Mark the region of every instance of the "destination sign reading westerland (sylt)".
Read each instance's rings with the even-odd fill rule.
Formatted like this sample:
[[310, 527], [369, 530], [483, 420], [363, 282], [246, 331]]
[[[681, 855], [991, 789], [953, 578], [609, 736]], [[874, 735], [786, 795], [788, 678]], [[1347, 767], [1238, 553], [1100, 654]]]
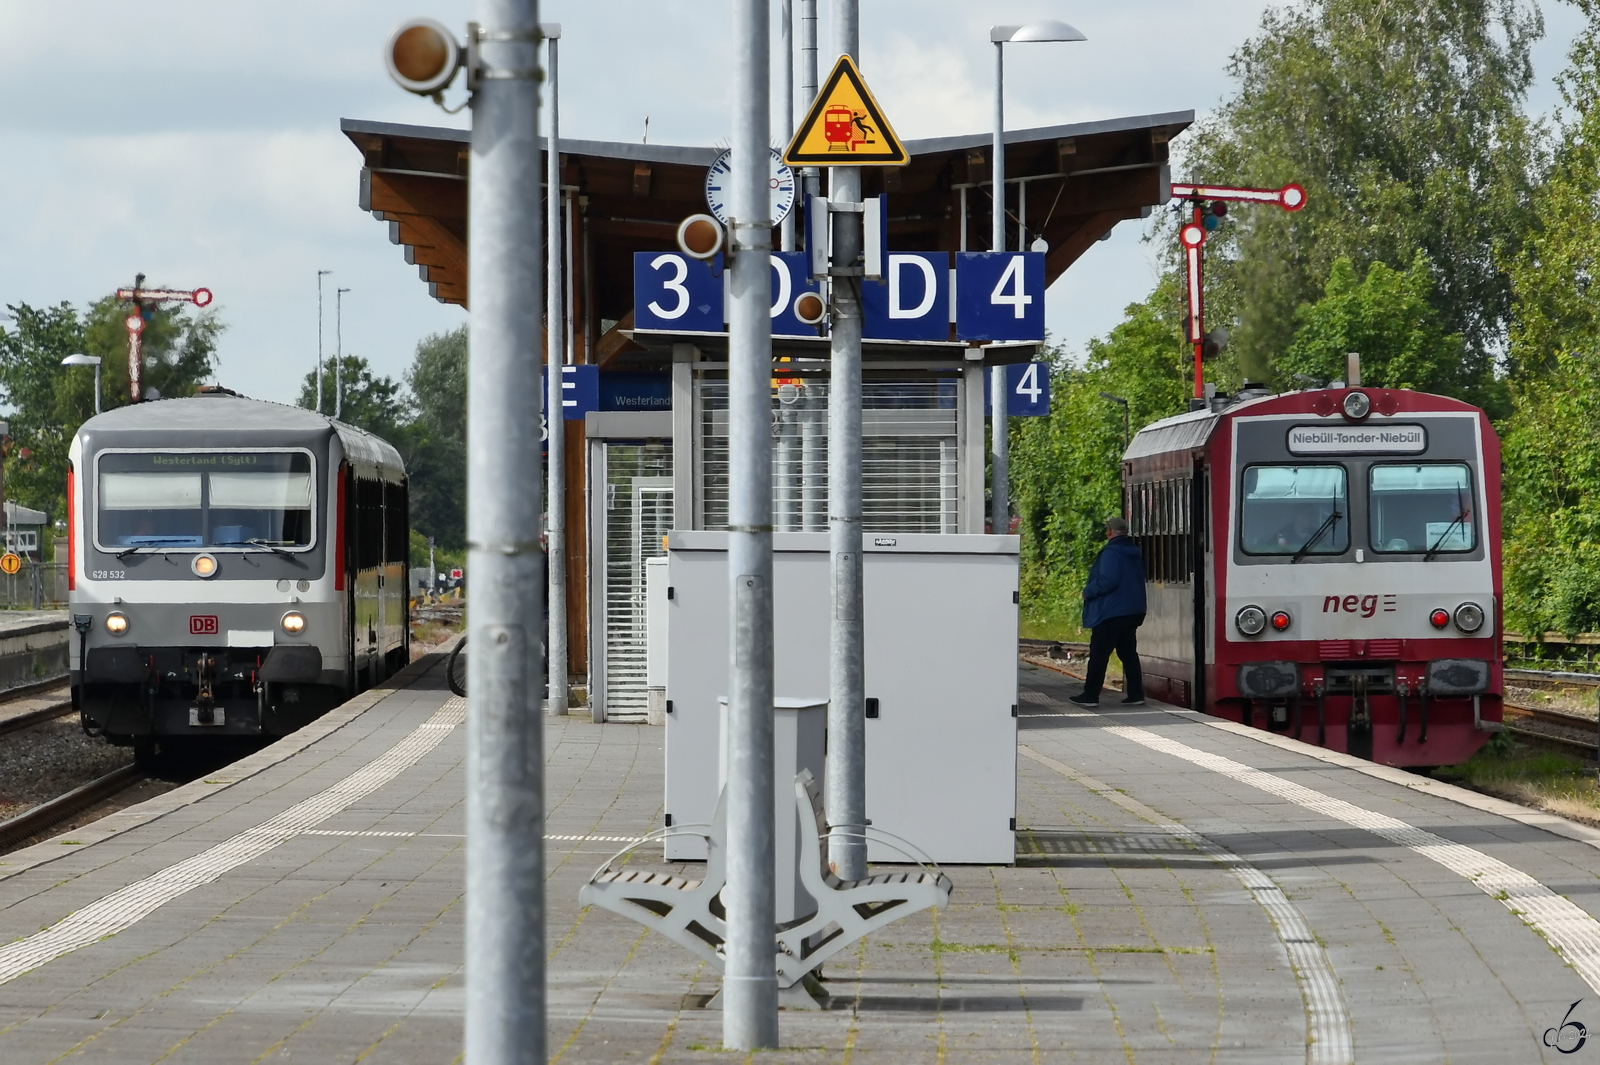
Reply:
[[796, 132], [783, 157], [783, 162], [790, 166], [813, 165], [833, 166], [904, 165], [909, 157], [849, 56], [842, 54]]

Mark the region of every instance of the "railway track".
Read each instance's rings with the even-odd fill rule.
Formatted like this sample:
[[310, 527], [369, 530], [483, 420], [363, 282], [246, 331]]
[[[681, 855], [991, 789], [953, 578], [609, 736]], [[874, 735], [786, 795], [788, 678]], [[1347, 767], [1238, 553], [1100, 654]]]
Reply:
[[137, 765], [128, 764], [0, 823], [0, 853], [9, 850], [76, 816], [148, 777], [148, 771]]
[[[66, 688], [61, 688], [61, 697], [46, 706], [18, 715], [0, 720], [0, 736], [25, 729], [66, 715], [72, 712], [72, 704]], [[0, 704], [13, 700], [19, 696], [8, 696], [0, 700]]]

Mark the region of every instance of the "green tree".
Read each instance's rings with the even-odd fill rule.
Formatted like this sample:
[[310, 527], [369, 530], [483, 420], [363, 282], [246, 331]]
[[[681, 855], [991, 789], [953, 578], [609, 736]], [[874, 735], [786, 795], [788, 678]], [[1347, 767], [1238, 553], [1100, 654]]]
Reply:
[[1277, 368], [1299, 384], [1322, 385], [1345, 376], [1346, 352], [1361, 354], [1363, 383], [1379, 387], [1413, 389], [1460, 397], [1501, 414], [1507, 406], [1504, 386], [1472, 362], [1462, 336], [1446, 332], [1430, 299], [1434, 282], [1430, 264], [1419, 249], [1409, 269], [1402, 273], [1379, 261], [1372, 264], [1362, 279], [1348, 257], [1335, 260], [1322, 299], [1300, 307], [1296, 315], [1297, 329]]
[[1529, 0], [1314, 0], [1268, 8], [1257, 35], [1235, 52], [1228, 67], [1239, 88], [1188, 141], [1184, 160], [1189, 178], [1217, 183], [1276, 187], [1293, 180], [1307, 187], [1308, 205], [1298, 213], [1252, 207], [1234, 211], [1207, 247], [1208, 293], [1216, 320], [1237, 319], [1233, 353], [1247, 375], [1261, 379], [1298, 330], [1297, 308], [1317, 301], [1341, 257], [1363, 276], [1374, 263], [1411, 264], [1421, 251], [1435, 276], [1429, 297], [1444, 332], [1464, 337], [1470, 376], [1486, 381], [1511, 311], [1511, 289], [1496, 256], [1520, 247], [1528, 222], [1527, 200], [1540, 166], [1538, 132], [1521, 109], [1532, 75], [1530, 48], [1543, 32], [1542, 16]]
[[[68, 449], [78, 427], [94, 413], [93, 374], [89, 369], [66, 369], [59, 364], [68, 355], [81, 352], [102, 357], [102, 407], [107, 411], [131, 402], [128, 390], [126, 329], [123, 322], [133, 307], [111, 295], [92, 304], [82, 315], [67, 301], [45, 309], [11, 304], [12, 329], [0, 328], [0, 401], [7, 407], [12, 436], [5, 460], [7, 497], [58, 517], [63, 514]], [[149, 309], [142, 339], [144, 385], [168, 397], [190, 395], [212, 373], [222, 324], [213, 311], [195, 312], [163, 306]]]
[[466, 400], [468, 357], [468, 333], [466, 325], [445, 333], [429, 335], [418, 344], [412, 366], [406, 376], [416, 413], [414, 425], [417, 445], [409, 462], [412, 527], [435, 538], [437, 545], [457, 552], [465, 548], [466, 486]]
[[[352, 355], [340, 358], [343, 395], [340, 405], [340, 421], [384, 438], [404, 453], [408, 441], [404, 439], [411, 420], [411, 404], [400, 383], [388, 376], [376, 376], [366, 358]], [[330, 357], [324, 367], [324, 406], [329, 414], [333, 408], [333, 391], [336, 378], [336, 361]], [[309, 409], [316, 406], [316, 374], [314, 370], [306, 373], [297, 405]]]
[[1124, 318], [1105, 339], [1091, 341], [1085, 366], [1073, 367], [1055, 351], [1050, 413], [1046, 417], [1011, 420], [1011, 479], [1022, 545], [1022, 601], [1025, 627], [1034, 632], [1067, 635], [1078, 626], [1082, 587], [1090, 563], [1104, 541], [1104, 519], [1121, 511], [1120, 466], [1124, 434], [1121, 405], [1102, 397], [1102, 391], [1128, 400], [1130, 431], [1185, 409], [1190, 380], [1184, 362], [1178, 289], [1169, 279], [1144, 301], [1127, 307]]
[[1587, 30], [1576, 38], [1560, 83], [1566, 105], [1549, 178], [1531, 199], [1535, 223], [1528, 239], [1506, 259], [1517, 315], [1510, 336], [1511, 389], [1516, 409], [1504, 427], [1504, 557], [1507, 627], [1531, 634], [1554, 630], [1572, 633], [1600, 630], [1600, 450], [1593, 445], [1600, 420], [1600, 316], [1594, 307], [1600, 270], [1600, 2], [1575, 0], [1590, 21]]

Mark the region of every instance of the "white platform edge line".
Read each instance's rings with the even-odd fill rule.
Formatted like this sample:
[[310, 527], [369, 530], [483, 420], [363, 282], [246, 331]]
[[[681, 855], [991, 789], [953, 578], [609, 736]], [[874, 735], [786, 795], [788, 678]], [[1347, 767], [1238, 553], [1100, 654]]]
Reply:
[[1346, 754], [1209, 715], [1151, 702], [1152, 708], [1284, 750], [1312, 758], [1400, 786], [1524, 824], [1600, 849], [1600, 829], [1547, 811], [1532, 808], [1445, 782], [1417, 776], [1398, 768], [1378, 764]]
[[1107, 725], [1108, 732], [1214, 772], [1389, 841], [1443, 866], [1497, 901], [1555, 949], [1590, 987], [1600, 993], [1600, 923], [1593, 915], [1523, 871], [1474, 848], [1454, 842], [1396, 818], [1332, 796], [1222, 755], [1202, 750], [1134, 725]]
[[399, 741], [322, 791], [201, 851], [97, 899], [28, 937], [0, 946], [0, 986], [75, 951], [121, 933], [180, 896], [262, 856], [383, 787], [435, 749], [455, 727], [465, 724], [465, 700], [453, 698]]
[[[444, 652], [431, 652], [404, 668], [381, 687], [364, 692], [298, 730], [220, 771], [113, 813], [80, 828], [64, 831], [41, 842], [0, 857], [0, 881], [54, 860], [83, 852], [84, 848], [125, 833], [199, 801], [285, 761], [346, 726], [391, 695], [402, 691], [444, 662]], [[63, 846], [62, 839], [70, 836], [75, 845]]]
[[[1266, 913], [1285, 950], [1302, 991], [1310, 1037], [1307, 1060], [1314, 1065], [1344, 1065], [1354, 1060], [1352, 1023], [1339, 987], [1339, 980], [1324, 946], [1315, 936], [1303, 914], [1276, 882], [1233, 851], [1118, 790], [1019, 742], [1018, 752], [1192, 845], [1208, 859], [1229, 869]], [[1066, 716], [1096, 717], [1086, 712], [1069, 712]]]
[[[1551, 812], [1532, 808], [1445, 782], [1416, 776], [1398, 768], [1382, 765], [1285, 736], [1250, 727], [1222, 718], [1165, 703], [1147, 696], [1148, 708], [1327, 763], [1477, 810], [1495, 815], [1600, 849], [1600, 828], [1574, 821]], [[1077, 679], [1059, 669], [1027, 656], [1022, 656], [1024, 663], [1073, 679]]]

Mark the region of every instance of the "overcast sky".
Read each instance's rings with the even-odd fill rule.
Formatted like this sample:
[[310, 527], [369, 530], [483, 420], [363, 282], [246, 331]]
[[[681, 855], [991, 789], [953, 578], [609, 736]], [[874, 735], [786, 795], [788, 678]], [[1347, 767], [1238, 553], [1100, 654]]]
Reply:
[[[380, 46], [400, 16], [425, 13], [460, 28], [472, 14], [470, 0], [438, 0], [412, 5], [366, 0], [155, 0], [136, 9], [106, 0], [0, 3], [0, 201], [10, 205], [0, 223], [0, 304], [87, 303], [144, 271], [151, 283], [214, 290], [224, 323], [218, 381], [253, 396], [292, 402], [317, 348], [317, 269], [326, 269], [324, 344], [331, 355], [335, 342], [333, 287], [345, 287], [342, 346], [390, 375], [403, 373], [421, 336], [465, 322], [465, 312], [436, 303], [378, 222], [356, 208], [359, 153], [337, 130], [341, 117], [433, 125], [467, 124], [394, 87], [383, 71]], [[1265, 0], [1122, 0], [1118, 4], [1003, 0], [863, 0], [861, 68], [899, 133], [909, 139], [988, 130], [993, 88], [989, 24], [1061, 17], [1086, 32], [1088, 43], [1013, 46], [1007, 54], [1007, 128], [1191, 109], [1203, 114], [1229, 91], [1226, 58], [1258, 26]], [[562, 124], [566, 136], [638, 141], [648, 115], [651, 143], [726, 143], [730, 124], [720, 72], [728, 49], [726, 0], [546, 0], [540, 17], [562, 23]], [[1116, 324], [1123, 306], [1146, 295], [1154, 277], [1153, 256], [1137, 223], [1125, 223], [1056, 282], [1047, 304], [1048, 328], [1075, 349]], [[1581, 21], [1569, 6], [1548, 2], [1532, 109], [1547, 110], [1557, 99], [1550, 84]], [[828, 0], [821, 0], [823, 67], [831, 57]]]

